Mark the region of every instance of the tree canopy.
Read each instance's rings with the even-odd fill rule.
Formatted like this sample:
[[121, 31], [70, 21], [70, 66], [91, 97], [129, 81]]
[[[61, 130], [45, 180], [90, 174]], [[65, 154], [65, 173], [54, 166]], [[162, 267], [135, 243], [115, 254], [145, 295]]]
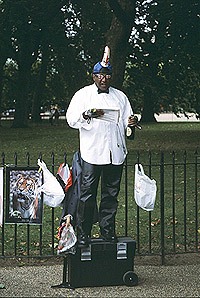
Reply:
[[200, 98], [199, 53], [200, 48], [199, 23], [200, 19], [199, 12], [199, 0], [146, 0], [142, 1], [122, 0], [83, 1], [83, 0], [60, 1], [46, 0], [42, 1], [22, 0], [0, 0], [0, 36], [1, 40], [0, 49], [0, 111], [9, 108], [15, 108], [13, 127], [26, 127], [28, 118], [31, 113], [31, 121], [39, 122], [41, 107], [48, 109], [52, 105], [56, 105], [65, 110], [73, 93], [81, 87], [91, 82], [91, 74], [93, 65], [101, 59], [105, 45], [111, 47], [111, 62], [113, 66], [113, 75], [112, 82], [115, 87], [123, 89], [130, 99], [135, 113], [141, 113], [141, 121], [146, 122], [156, 121], [154, 115], [163, 111], [184, 112], [194, 112], [198, 118], [200, 114]]

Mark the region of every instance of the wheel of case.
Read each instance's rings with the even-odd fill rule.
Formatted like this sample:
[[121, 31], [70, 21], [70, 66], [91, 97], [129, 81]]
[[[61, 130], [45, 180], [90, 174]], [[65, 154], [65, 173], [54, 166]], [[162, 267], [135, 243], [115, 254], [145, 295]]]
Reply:
[[138, 285], [138, 278], [137, 273], [136, 275], [133, 271], [129, 271], [125, 273], [123, 277], [123, 282], [124, 280], [125, 285], [130, 286], [134, 286]]

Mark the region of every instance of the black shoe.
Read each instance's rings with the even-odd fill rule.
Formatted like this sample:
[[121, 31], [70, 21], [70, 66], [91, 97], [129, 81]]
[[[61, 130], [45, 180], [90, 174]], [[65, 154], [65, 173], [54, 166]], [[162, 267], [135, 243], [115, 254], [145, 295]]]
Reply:
[[89, 245], [90, 240], [89, 236], [87, 236], [83, 234], [82, 234], [78, 236], [78, 245], [82, 247], [84, 246], [84, 247]]
[[117, 243], [118, 240], [116, 235], [110, 234], [102, 234], [101, 236], [103, 240], [109, 242], [113, 243]]

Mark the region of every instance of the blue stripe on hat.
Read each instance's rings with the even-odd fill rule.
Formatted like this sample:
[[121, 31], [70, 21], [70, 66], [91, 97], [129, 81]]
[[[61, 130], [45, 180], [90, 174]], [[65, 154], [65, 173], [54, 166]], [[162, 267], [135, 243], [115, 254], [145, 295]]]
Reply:
[[100, 62], [99, 62], [95, 64], [93, 68], [93, 74], [95, 74], [100, 73], [102, 69], [104, 69], [108, 71], [110, 73], [112, 73], [112, 67], [109, 61], [106, 67], [104, 67], [100, 64], [102, 63]]

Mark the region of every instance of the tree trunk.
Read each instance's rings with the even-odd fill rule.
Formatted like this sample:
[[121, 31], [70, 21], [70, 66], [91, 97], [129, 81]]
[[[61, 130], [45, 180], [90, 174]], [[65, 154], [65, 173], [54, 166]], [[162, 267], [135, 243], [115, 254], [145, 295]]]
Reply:
[[7, 60], [7, 56], [4, 51], [3, 54], [1, 51], [0, 64], [0, 127], [1, 125], [1, 116], [3, 111], [2, 106], [2, 98], [3, 90], [4, 72], [4, 68], [3, 70], [6, 60]]
[[29, 90], [32, 64], [36, 57], [32, 55], [33, 53], [31, 45], [32, 44], [31, 39], [31, 35], [30, 28], [28, 23], [25, 24], [27, 25], [23, 24], [22, 30], [20, 32], [20, 46], [19, 51], [15, 53], [17, 54], [16, 60], [18, 64], [18, 77], [16, 87], [17, 85], [16, 95], [17, 93], [14, 120], [12, 126], [14, 128], [23, 128], [28, 126], [28, 115], [30, 111], [30, 105]]
[[1, 125], [1, 116], [3, 111], [2, 108], [2, 97], [3, 83], [3, 69], [4, 68], [0, 67], [0, 127]]
[[145, 87], [144, 94], [144, 101], [142, 114], [141, 119], [140, 121], [144, 123], [144, 122], [148, 123], [149, 122], [157, 122], [155, 117], [154, 114], [154, 100], [152, 91], [150, 87]]
[[16, 104], [15, 108], [16, 108], [13, 122], [12, 127], [15, 128], [23, 128], [28, 126], [28, 121], [29, 105], [30, 101], [29, 96], [29, 88], [31, 72], [32, 59], [29, 55], [29, 52], [25, 50], [26, 51], [21, 52], [19, 61], [22, 62], [17, 66], [19, 67], [18, 72], [18, 78], [16, 86], [17, 86], [16, 95], [17, 93], [16, 100]]
[[107, 2], [114, 13], [110, 29], [106, 34], [106, 38], [107, 44], [111, 50], [111, 63], [113, 67], [112, 85], [116, 87], [121, 89], [123, 84], [127, 56], [129, 52], [129, 43], [128, 43], [131, 33], [134, 22], [135, 8], [135, 1], [123, 0], [115, 1], [111, 0]]
[[199, 119], [200, 121], [200, 89], [198, 89], [196, 93], [196, 108], [195, 106], [196, 110], [196, 115], [197, 119]]
[[17, 84], [17, 86], [21, 86], [16, 90], [17, 95], [16, 106], [14, 118], [12, 126], [14, 128], [23, 128], [28, 126], [28, 96], [29, 84], [30, 70], [27, 69], [26, 71], [21, 71], [19, 72], [19, 76]]
[[41, 110], [41, 100], [44, 93], [44, 89], [46, 80], [46, 76], [48, 61], [48, 53], [46, 48], [43, 52], [42, 58], [42, 62], [39, 74], [36, 88], [35, 93], [33, 96], [32, 111], [32, 115], [31, 120], [35, 123], [39, 123], [41, 122], [41, 118], [40, 114]]

